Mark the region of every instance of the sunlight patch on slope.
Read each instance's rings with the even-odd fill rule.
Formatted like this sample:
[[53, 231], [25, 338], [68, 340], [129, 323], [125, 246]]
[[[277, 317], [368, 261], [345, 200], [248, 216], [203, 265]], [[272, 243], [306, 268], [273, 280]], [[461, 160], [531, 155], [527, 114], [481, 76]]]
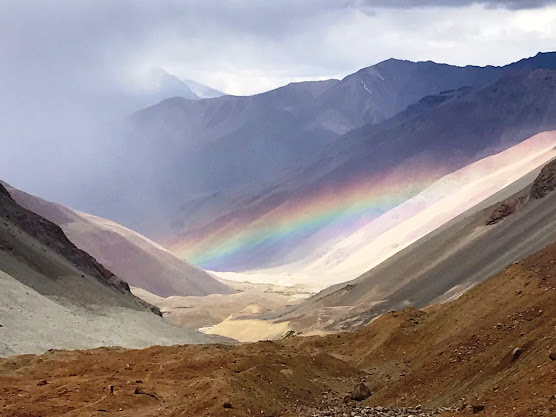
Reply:
[[420, 193], [357, 230], [346, 238], [328, 248], [324, 256], [313, 258], [309, 257], [301, 261], [277, 267], [260, 270], [230, 273], [226, 272], [214, 273], [220, 277], [236, 281], [261, 282], [271, 283], [280, 281], [281, 285], [296, 286], [317, 291], [332, 285], [353, 279], [377, 265], [437, 228], [556, 157], [556, 132], [546, 132], [534, 136], [507, 150], [480, 160], [442, 178]]

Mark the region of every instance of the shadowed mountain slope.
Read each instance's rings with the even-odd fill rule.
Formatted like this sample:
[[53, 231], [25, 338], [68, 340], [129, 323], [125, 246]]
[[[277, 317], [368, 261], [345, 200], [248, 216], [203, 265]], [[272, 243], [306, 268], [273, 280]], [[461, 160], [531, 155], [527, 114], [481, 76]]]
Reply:
[[172, 295], [206, 295], [216, 293], [229, 293], [230, 289], [204, 271], [177, 258], [161, 246], [133, 231], [108, 220], [73, 210], [58, 204], [47, 201], [8, 186], [7, 188], [18, 204], [44, 217], [61, 227], [72, 242], [95, 257], [97, 261], [133, 286], [142, 288], [157, 295], [165, 297]]
[[175, 328], [159, 317], [159, 311], [131, 294], [128, 284], [100, 265], [94, 258], [71, 243], [58, 226], [18, 205], [10, 196], [6, 189], [0, 184], [0, 284], [2, 288], [0, 295], [0, 356], [44, 351], [53, 348], [75, 349], [109, 345], [133, 347], [144, 347], [154, 344], [165, 344], [207, 342], [212, 340], [203, 335]]
[[113, 193], [101, 201], [88, 196], [83, 197], [85, 210], [114, 220], [161, 242], [175, 230], [191, 231], [204, 226], [265, 194], [291, 176], [292, 172], [318, 160], [322, 151], [344, 133], [368, 123], [377, 123], [393, 116], [426, 96], [467, 86], [482, 88], [507, 74], [526, 69], [556, 67], [556, 54], [540, 54], [526, 60], [504, 67], [457, 67], [429, 62], [389, 60], [362, 70], [341, 80], [296, 83], [265, 93], [248, 97], [227, 96], [197, 101], [171, 99], [137, 113], [132, 117], [130, 131], [124, 142], [125, 152], [115, 155], [120, 167], [116, 176], [117, 184], [99, 184], [104, 195]]
[[543, 69], [508, 75], [485, 88], [474, 90], [463, 89], [425, 98], [393, 118], [376, 125], [368, 125], [350, 132], [323, 151], [318, 161], [276, 186], [245, 202], [242, 207], [208, 225], [165, 240], [166, 244], [174, 253], [208, 269], [237, 271], [276, 266], [302, 259], [354, 231], [415, 195], [441, 177], [482, 158], [504, 150], [540, 132], [556, 129], [556, 71]]

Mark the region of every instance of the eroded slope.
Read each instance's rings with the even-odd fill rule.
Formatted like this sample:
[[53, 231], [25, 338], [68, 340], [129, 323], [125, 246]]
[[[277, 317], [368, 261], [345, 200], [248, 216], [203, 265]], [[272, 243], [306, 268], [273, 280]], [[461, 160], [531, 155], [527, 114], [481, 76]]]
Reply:
[[[40, 414], [44, 416], [95, 416], [113, 413], [123, 416], [172, 416], [176, 415], [215, 416], [247, 416], [254, 415], [299, 416], [361, 414], [361, 406], [413, 407], [420, 403], [424, 409], [439, 407], [455, 407], [444, 416], [464, 416], [472, 414], [472, 406], [484, 406], [484, 415], [529, 416], [550, 416], [556, 412], [556, 360], [556, 243], [508, 268], [450, 303], [421, 310], [410, 309], [386, 314], [359, 331], [322, 337], [294, 338], [278, 342], [262, 342], [237, 346], [202, 346], [156, 347], [143, 350], [101, 349], [79, 352], [50, 352], [40, 356], [21, 356], [0, 360], [0, 410], [14, 417]], [[371, 388], [372, 396], [361, 404], [343, 403], [342, 398], [362, 379]], [[115, 385], [115, 396], [108, 395], [108, 384]]]

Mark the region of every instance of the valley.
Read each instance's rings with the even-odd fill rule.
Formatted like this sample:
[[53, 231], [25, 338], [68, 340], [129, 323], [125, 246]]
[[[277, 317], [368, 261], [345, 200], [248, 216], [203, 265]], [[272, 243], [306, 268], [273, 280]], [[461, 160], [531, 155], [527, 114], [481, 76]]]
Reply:
[[[439, 410], [438, 416], [464, 416], [474, 414], [473, 409], [479, 406], [485, 415], [551, 416], [556, 409], [555, 393], [556, 373], [554, 354], [556, 347], [555, 321], [556, 271], [554, 262], [556, 246], [552, 245], [510, 267], [447, 304], [387, 313], [360, 330], [323, 337], [295, 337], [280, 341], [269, 341], [237, 346], [221, 345], [157, 347], [141, 350], [106, 348], [83, 351], [51, 351], [37, 356], [29, 355], [0, 359], [0, 410], [11, 416], [43, 415], [94, 416], [114, 414], [128, 416], [181, 415], [245, 416], [254, 415], [310, 416], [319, 415], [338, 416], [358, 410], [360, 415], [383, 415], [376, 409], [400, 410], [396, 415], [427, 415], [426, 410]], [[371, 388], [372, 396], [361, 403], [352, 401], [344, 404], [344, 398], [362, 380]], [[107, 385], [115, 385], [115, 396], [109, 396]]]
[[551, 1], [293, 2], [179, 2], [164, 0], [157, 2], [8, 2], [0, 11], [1, 90], [0, 115], [0, 417], [176, 416], [371, 417], [556, 417], [556, 51], [556, 5]]

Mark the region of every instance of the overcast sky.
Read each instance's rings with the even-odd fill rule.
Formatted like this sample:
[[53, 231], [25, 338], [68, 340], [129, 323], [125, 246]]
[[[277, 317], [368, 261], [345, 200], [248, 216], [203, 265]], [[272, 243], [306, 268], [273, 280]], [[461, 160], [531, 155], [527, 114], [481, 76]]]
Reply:
[[432, 60], [454, 64], [502, 65], [537, 52], [556, 49], [556, 8], [553, 1], [485, 1], [479, 2], [460, 0], [274, 0], [154, 0], [150, 1], [118, 0], [2, 0], [0, 11], [0, 48], [2, 64], [16, 83], [27, 77], [39, 83], [48, 82], [73, 87], [110, 90], [116, 86], [133, 87], [153, 67], [161, 67], [180, 77], [194, 79], [233, 94], [249, 94], [263, 91], [295, 80], [340, 77], [390, 57], [418, 60]]
[[414, 60], [431, 60], [453, 64], [502, 65], [543, 51], [556, 50], [556, 6], [554, 1], [380, 0], [7, 0], [0, 0], [0, 177], [31, 192], [70, 203], [63, 190], [75, 184], [78, 173], [103, 172], [103, 145], [111, 138], [106, 130], [106, 120], [123, 116], [117, 112], [120, 93], [140, 90], [152, 68], [160, 67], [182, 78], [189, 78], [232, 94], [253, 94], [295, 81], [343, 77], [359, 69], [391, 57]]

